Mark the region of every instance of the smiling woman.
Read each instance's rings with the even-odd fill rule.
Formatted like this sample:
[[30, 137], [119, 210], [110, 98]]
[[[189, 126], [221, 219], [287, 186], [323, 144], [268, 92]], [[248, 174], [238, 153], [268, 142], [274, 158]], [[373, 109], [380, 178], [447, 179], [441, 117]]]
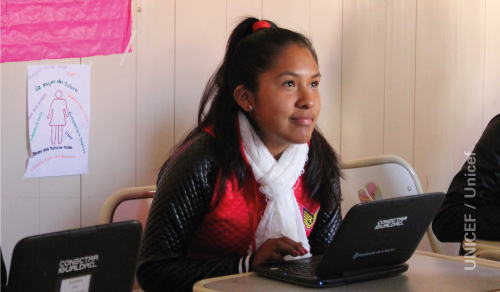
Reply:
[[341, 221], [339, 171], [336, 154], [315, 126], [322, 106], [319, 90], [321, 77], [315, 52], [308, 39], [301, 34], [278, 27], [272, 22], [249, 18], [242, 21], [231, 33], [223, 63], [208, 83], [200, 103], [197, 126], [177, 147], [161, 169], [158, 179], [157, 188], [145, 229], [138, 269], [138, 279], [144, 291], [191, 291], [193, 283], [204, 278], [251, 271], [254, 266], [271, 261], [280, 261], [294, 257], [323, 253], [331, 241]]
[[247, 113], [255, 122], [260, 139], [275, 158], [279, 158], [281, 154], [290, 144], [307, 143], [310, 139], [318, 118], [321, 107], [321, 101], [318, 87], [321, 76], [316, 61], [308, 48], [302, 45], [290, 45], [275, 59], [275, 67], [261, 74], [258, 87], [254, 94], [243, 85], [239, 85], [233, 93], [236, 101], [242, 109], [247, 109]]

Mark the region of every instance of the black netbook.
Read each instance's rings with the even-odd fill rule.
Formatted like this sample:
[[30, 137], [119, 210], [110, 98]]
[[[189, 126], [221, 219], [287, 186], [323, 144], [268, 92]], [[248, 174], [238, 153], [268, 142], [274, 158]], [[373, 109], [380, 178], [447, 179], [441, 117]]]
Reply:
[[396, 275], [406, 271], [408, 267], [407, 261], [413, 254], [444, 199], [444, 193], [432, 193], [401, 197], [358, 204], [351, 208], [346, 215], [331, 244], [324, 255], [317, 255], [307, 258], [263, 265], [256, 267], [255, 272], [260, 275], [280, 280], [313, 287], [325, 287], [342, 285]]
[[63, 292], [89, 292], [132, 291], [142, 230], [142, 224], [137, 221], [127, 221], [39, 235], [24, 238], [16, 244], [12, 257], [10, 271], [8, 276], [7, 291], [12, 292], [27, 292], [40, 291]]

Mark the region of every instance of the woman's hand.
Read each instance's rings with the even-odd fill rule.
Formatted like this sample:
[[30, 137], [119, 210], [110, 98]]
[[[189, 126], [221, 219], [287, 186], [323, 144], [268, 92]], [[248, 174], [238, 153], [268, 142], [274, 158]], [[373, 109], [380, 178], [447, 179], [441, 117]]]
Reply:
[[296, 256], [300, 256], [304, 255], [308, 253], [308, 251], [302, 247], [302, 243], [294, 241], [287, 237], [282, 237], [280, 238], [275, 238], [266, 240], [259, 248], [255, 253], [252, 265], [254, 267], [264, 263], [275, 261], [284, 261], [284, 256], [289, 255]]

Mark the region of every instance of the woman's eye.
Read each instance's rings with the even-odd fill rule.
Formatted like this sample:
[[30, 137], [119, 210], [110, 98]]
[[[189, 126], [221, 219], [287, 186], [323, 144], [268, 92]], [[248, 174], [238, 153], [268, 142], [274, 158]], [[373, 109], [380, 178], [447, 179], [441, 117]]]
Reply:
[[292, 81], [287, 81], [282, 85], [289, 87], [294, 87], [294, 82]]
[[311, 87], [315, 88], [318, 87], [319, 83], [318, 81], [315, 81], [311, 83]]

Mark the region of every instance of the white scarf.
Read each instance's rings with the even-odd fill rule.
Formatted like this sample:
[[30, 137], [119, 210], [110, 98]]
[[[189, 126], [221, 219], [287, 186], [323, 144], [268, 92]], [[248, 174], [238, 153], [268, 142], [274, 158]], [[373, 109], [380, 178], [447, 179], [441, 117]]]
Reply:
[[243, 143], [245, 154], [253, 172], [255, 178], [259, 185], [259, 190], [266, 196], [267, 206], [258, 226], [255, 235], [256, 248], [259, 248], [267, 239], [285, 236], [297, 242], [301, 242], [303, 247], [309, 251], [310, 249], [304, 226], [303, 220], [294, 192], [294, 186], [302, 173], [307, 160], [309, 147], [307, 143], [303, 144], [291, 144], [282, 154], [278, 161], [277, 161], [268, 150], [252, 127], [243, 113], [239, 111], [238, 115], [240, 131]]

